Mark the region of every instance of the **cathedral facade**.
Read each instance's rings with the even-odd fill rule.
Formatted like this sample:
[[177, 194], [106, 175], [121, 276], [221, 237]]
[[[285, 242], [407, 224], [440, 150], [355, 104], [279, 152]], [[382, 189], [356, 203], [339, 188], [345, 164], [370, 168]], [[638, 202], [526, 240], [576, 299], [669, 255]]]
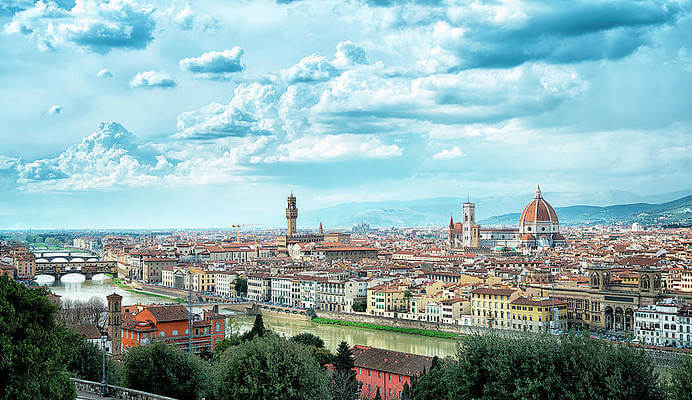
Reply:
[[515, 248], [520, 247], [533, 248], [558, 246], [565, 244], [565, 239], [559, 232], [559, 222], [555, 210], [543, 197], [539, 186], [534, 198], [524, 209], [521, 215], [518, 228], [483, 228], [475, 222], [475, 204], [470, 202], [462, 203], [462, 220], [456, 223], [451, 216], [448, 231], [448, 245], [450, 249], [473, 248], [485, 248], [504, 247]]

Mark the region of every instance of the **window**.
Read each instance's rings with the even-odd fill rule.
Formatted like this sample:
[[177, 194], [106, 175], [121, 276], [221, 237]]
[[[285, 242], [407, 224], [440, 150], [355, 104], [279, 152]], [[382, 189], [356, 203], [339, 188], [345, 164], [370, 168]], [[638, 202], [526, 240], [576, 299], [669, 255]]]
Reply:
[[164, 331], [160, 331], [159, 334], [159, 336], [163, 338], [165, 337], [165, 333]]
[[178, 330], [173, 330], [172, 332], [172, 336], [178, 336]]

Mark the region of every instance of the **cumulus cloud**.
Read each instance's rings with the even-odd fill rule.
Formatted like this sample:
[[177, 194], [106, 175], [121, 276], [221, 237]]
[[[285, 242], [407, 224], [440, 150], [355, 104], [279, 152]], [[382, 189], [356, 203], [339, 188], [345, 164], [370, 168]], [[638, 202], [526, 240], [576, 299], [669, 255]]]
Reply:
[[459, 158], [465, 156], [458, 146], [454, 146], [449, 149], [443, 149], [433, 155], [433, 159], [438, 160], [447, 160]]
[[136, 74], [130, 82], [130, 87], [135, 88], [159, 88], [166, 89], [176, 87], [176, 82], [167, 73], [159, 71], [151, 70], [142, 72]]
[[240, 72], [244, 70], [244, 66], [242, 63], [242, 57], [245, 53], [245, 50], [239, 47], [233, 47], [232, 49], [228, 49], [221, 51], [212, 51], [205, 53], [198, 57], [191, 57], [180, 60], [179, 64], [182, 70], [186, 70], [210, 79], [225, 79], [231, 76], [232, 73]]
[[214, 32], [219, 30], [220, 26], [220, 20], [216, 17], [197, 13], [191, 8], [189, 4], [186, 4], [185, 8], [177, 11], [172, 10], [172, 19], [175, 25], [180, 29], [186, 31], [194, 30], [202, 32]]
[[172, 165], [160, 154], [152, 153], [150, 149], [134, 144], [134, 135], [117, 122], [101, 122], [95, 132], [85, 138], [78, 144], [70, 147], [55, 158], [35, 160], [35, 161], [18, 165], [20, 182], [26, 190], [79, 190], [104, 189], [120, 186], [146, 186], [160, 181], [160, 175], [171, 169]]
[[62, 106], [58, 105], [55, 105], [48, 108], [47, 112], [50, 115], [55, 115], [60, 114], [62, 110]]
[[387, 145], [383, 144], [378, 138], [371, 136], [342, 134], [342, 135], [308, 136], [299, 138], [279, 146], [275, 154], [264, 158], [256, 157], [252, 161], [278, 162], [335, 161], [356, 158], [389, 158], [402, 155], [403, 151], [397, 144]]
[[105, 68], [98, 71], [96, 76], [100, 78], [108, 78], [113, 77], [113, 75], [109, 69], [105, 69]]
[[358, 45], [349, 41], [338, 43], [336, 52], [334, 57], [330, 58], [313, 54], [302, 58], [299, 62], [287, 69], [279, 71], [273, 76], [281, 81], [289, 84], [303, 82], [315, 82], [326, 81], [341, 74], [342, 72], [350, 67], [360, 64], [367, 64], [368, 62], [364, 49]]
[[430, 28], [424, 30], [424, 34], [432, 38], [432, 50], [427, 57], [439, 63], [437, 67], [452, 70], [478, 68], [502, 68], [513, 67], [529, 61], [541, 61], [558, 64], [605, 59], [619, 59], [633, 53], [637, 48], [648, 43], [652, 27], [675, 23], [685, 11], [681, 3], [674, 2], [611, 0], [573, 2], [568, 7], [559, 2], [521, 1], [517, 4], [500, 2], [496, 3], [473, 3], [456, 4], [447, 8], [445, 19], [430, 21]]
[[10, 22], [5, 28], [5, 33], [17, 33], [33, 38], [42, 50], [52, 50], [65, 45], [72, 45], [86, 48], [96, 53], [105, 54], [114, 49], [143, 49], [152, 41], [155, 24], [153, 16], [154, 6], [139, 0], [113, 0], [109, 1], [89, 0], [77, 0], [71, 9], [64, 9], [52, 0], [39, 0], [33, 6], [15, 14]]

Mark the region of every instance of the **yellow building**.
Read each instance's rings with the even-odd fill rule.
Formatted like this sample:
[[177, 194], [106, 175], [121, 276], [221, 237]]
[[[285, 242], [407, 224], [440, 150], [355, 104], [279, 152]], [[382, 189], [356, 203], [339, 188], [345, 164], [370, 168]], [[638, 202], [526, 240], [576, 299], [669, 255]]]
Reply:
[[208, 292], [212, 293], [215, 292], [216, 276], [216, 272], [210, 272], [197, 267], [189, 267], [189, 274], [185, 277], [186, 289], [195, 291]]
[[36, 274], [36, 260], [34, 254], [28, 250], [28, 248], [21, 247], [17, 247], [12, 250], [13, 262], [14, 268], [16, 269], [16, 273], [18, 277], [33, 278]]
[[519, 331], [530, 331], [534, 332], [547, 333], [551, 332], [551, 322], [553, 318], [552, 310], [554, 306], [558, 311], [557, 318], [553, 325], [555, 329], [561, 331], [566, 329], [567, 325], [567, 302], [549, 299], [550, 298], [531, 298], [519, 297], [511, 301], [511, 329]]
[[407, 288], [403, 286], [397, 286], [382, 284], [367, 289], [367, 307], [366, 311], [368, 314], [381, 315], [392, 312], [406, 312], [408, 308], [408, 300], [406, 297]]
[[471, 297], [472, 325], [484, 327], [504, 329], [511, 329], [510, 302], [519, 296], [517, 289], [503, 288], [477, 288], [471, 292]]

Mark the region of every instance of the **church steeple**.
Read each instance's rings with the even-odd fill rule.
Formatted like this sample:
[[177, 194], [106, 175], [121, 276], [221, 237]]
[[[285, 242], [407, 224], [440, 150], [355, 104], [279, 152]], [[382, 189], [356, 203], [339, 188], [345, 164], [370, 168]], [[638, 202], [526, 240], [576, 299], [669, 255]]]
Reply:
[[537, 183], [537, 188], [535, 196], [536, 199], [540, 199], [542, 198], [542, 194], [539, 183], [538, 185]]
[[323, 234], [323, 227], [321, 221], [319, 225], [318, 233], [321, 235]]

